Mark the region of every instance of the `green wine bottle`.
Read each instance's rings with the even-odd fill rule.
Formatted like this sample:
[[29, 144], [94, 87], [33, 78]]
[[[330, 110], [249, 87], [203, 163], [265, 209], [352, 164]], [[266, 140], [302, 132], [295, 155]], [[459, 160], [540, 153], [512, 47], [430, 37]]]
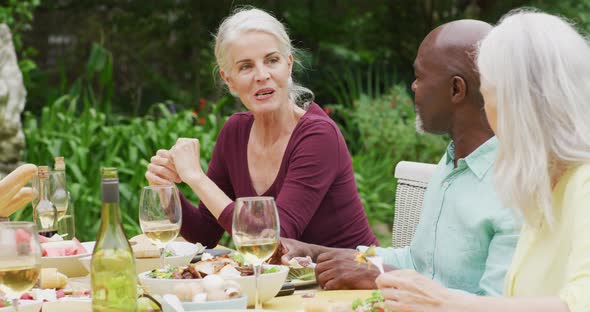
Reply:
[[134, 256], [122, 226], [121, 222], [119, 202], [118, 177], [116, 168], [102, 168], [102, 204], [101, 224], [91, 262], [92, 312], [109, 312], [136, 311], [137, 299], [137, 280]]

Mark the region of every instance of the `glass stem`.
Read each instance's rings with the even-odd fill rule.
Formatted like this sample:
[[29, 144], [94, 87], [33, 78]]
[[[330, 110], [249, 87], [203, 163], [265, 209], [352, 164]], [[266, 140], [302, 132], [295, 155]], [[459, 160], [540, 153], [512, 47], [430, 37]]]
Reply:
[[160, 255], [160, 268], [163, 268], [164, 266], [164, 256], [165, 244], [164, 246], [160, 245], [159, 247]]
[[15, 298], [12, 300], [12, 304], [15, 311], [19, 311], [19, 300], [18, 298]]
[[254, 270], [255, 280], [255, 309], [258, 310], [262, 310], [262, 304], [260, 300], [258, 283], [259, 281], [259, 276], [261, 272], [261, 265], [259, 264], [254, 264], [253, 266]]

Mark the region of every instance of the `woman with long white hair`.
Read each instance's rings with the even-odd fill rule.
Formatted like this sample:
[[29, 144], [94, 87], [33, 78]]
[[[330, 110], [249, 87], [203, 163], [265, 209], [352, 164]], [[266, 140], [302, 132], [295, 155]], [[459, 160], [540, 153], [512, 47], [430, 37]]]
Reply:
[[524, 224], [511, 267], [506, 278], [504, 293], [510, 298], [479, 297], [448, 290], [436, 283], [411, 271], [401, 271], [383, 274], [377, 280], [388, 306], [395, 311], [590, 311], [590, 45], [565, 19], [539, 12], [518, 10], [506, 15], [480, 44], [477, 61], [488, 120], [499, 141], [499, 149], [495, 167], [496, 187], [506, 206], [518, 208], [515, 214], [523, 216]]

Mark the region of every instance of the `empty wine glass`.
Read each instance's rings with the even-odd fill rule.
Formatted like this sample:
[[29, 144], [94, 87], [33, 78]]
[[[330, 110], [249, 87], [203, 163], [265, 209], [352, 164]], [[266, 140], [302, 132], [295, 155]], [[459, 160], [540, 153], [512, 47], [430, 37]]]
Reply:
[[261, 265], [265, 261], [273, 254], [277, 247], [280, 234], [280, 227], [278, 214], [274, 198], [272, 197], [244, 197], [236, 200], [235, 208], [233, 217], [232, 234], [234, 243], [239, 252], [243, 254], [246, 261], [253, 262], [255, 277], [255, 309], [262, 309], [258, 289], [258, 278], [261, 272]]
[[4, 292], [9, 299], [12, 299], [14, 309], [18, 312], [18, 300], [22, 294], [28, 291], [34, 286], [38, 279], [40, 270], [41, 247], [37, 235], [36, 225], [31, 222], [0, 222], [0, 263], [0, 291]]
[[49, 199], [55, 206], [57, 210], [58, 214], [58, 222], [62, 220], [66, 214], [68, 212], [69, 200], [69, 195], [67, 191], [66, 176], [65, 171], [59, 171], [55, 170], [49, 172]]
[[160, 257], [163, 262], [163, 252], [166, 244], [175, 239], [179, 233], [182, 221], [182, 212], [178, 190], [175, 186], [148, 186], [143, 188], [140, 200], [139, 209], [139, 218], [141, 229], [148, 239], [160, 249]]
[[43, 211], [47, 211], [47, 206], [55, 206], [56, 215], [49, 214], [42, 217], [41, 226], [40, 230], [50, 237], [57, 232], [65, 239], [72, 239], [75, 235], [73, 226], [69, 232], [57, 231], [58, 226], [64, 228], [65, 224], [61, 224], [63, 219], [68, 218], [67, 222], [73, 222], [73, 212], [70, 206], [70, 195], [67, 190], [66, 177], [65, 171], [47, 171], [42, 190], [40, 180], [38, 175], [33, 178], [32, 183], [32, 188], [36, 190], [37, 194], [32, 201], [33, 208], [36, 212], [40, 211], [38, 206], [42, 196], [46, 202]]
[[[48, 171], [48, 177], [46, 183], [48, 198], [55, 206], [58, 212], [58, 221], [62, 219], [66, 214], [68, 209], [70, 198], [69, 193], [67, 190], [66, 176], [64, 171]], [[32, 203], [33, 207], [36, 206], [39, 200], [40, 193], [39, 186], [39, 178], [37, 174], [32, 180], [32, 188], [37, 191], [37, 196], [33, 197]]]

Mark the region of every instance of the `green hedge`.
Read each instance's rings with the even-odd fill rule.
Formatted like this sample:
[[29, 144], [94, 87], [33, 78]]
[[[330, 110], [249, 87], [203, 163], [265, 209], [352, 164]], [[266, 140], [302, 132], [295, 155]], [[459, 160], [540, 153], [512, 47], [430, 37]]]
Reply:
[[[148, 185], [144, 175], [150, 159], [159, 148], [170, 148], [179, 137], [196, 137], [200, 139], [202, 150], [202, 165], [206, 168], [219, 130], [225, 118], [218, 118], [214, 113], [201, 117], [190, 111], [172, 114], [164, 104], [155, 104], [150, 115], [139, 118], [118, 118], [109, 121], [104, 113], [99, 112], [93, 108], [88, 108], [80, 113], [76, 112], [77, 98], [66, 95], [57, 100], [50, 106], [44, 107], [39, 119], [27, 112], [24, 118], [24, 128], [27, 144], [24, 161], [40, 165], [53, 165], [53, 157], [60, 155], [65, 156], [69, 190], [73, 198], [78, 238], [85, 241], [95, 239], [99, 223], [101, 207], [100, 182], [101, 167], [110, 166], [118, 168], [120, 183], [120, 199], [124, 226], [128, 235], [132, 236], [141, 232], [138, 223], [138, 206], [141, 187]], [[16, 219], [31, 219], [31, 207], [17, 212]], [[217, 103], [211, 103], [214, 112], [225, 103], [227, 99]]]

